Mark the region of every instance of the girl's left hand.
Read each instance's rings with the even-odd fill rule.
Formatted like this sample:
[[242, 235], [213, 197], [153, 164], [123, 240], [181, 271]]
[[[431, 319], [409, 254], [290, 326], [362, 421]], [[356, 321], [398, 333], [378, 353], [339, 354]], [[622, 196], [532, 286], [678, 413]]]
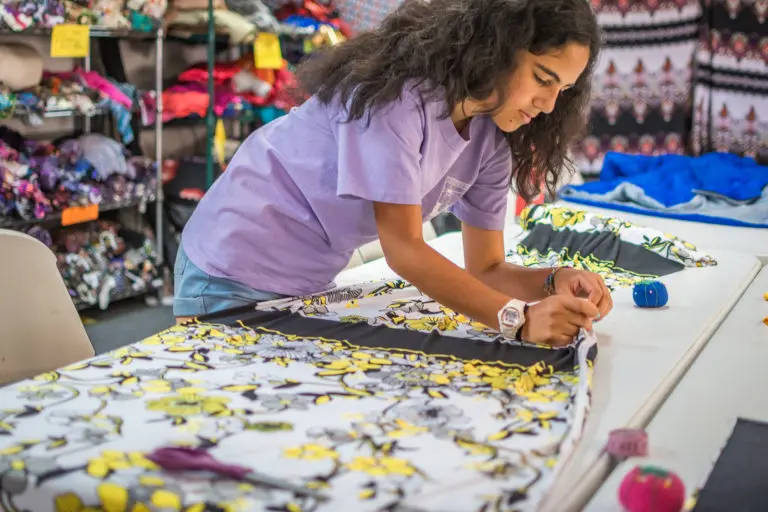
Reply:
[[556, 273], [554, 277], [554, 289], [556, 294], [561, 295], [567, 295], [577, 297], [586, 298], [596, 305], [599, 311], [599, 315], [596, 320], [597, 321], [603, 318], [612, 310], [613, 304], [610, 290], [608, 289], [600, 275], [587, 271], [570, 268], [563, 268]]

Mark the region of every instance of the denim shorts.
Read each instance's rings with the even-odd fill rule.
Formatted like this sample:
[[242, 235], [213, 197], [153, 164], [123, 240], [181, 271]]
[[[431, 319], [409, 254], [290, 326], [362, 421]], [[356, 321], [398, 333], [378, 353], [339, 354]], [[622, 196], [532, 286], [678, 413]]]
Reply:
[[181, 244], [175, 261], [174, 274], [174, 292], [173, 313], [175, 317], [192, 317], [215, 313], [260, 302], [278, 299], [285, 296], [276, 293], [257, 290], [228, 279], [212, 276], [202, 270], [191, 262], [185, 252]]

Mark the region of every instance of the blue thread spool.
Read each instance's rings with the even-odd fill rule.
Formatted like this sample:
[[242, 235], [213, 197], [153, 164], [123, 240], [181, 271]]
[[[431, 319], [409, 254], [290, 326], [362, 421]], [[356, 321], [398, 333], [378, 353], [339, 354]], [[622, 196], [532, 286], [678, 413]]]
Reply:
[[633, 299], [636, 305], [642, 308], [657, 308], [665, 306], [668, 301], [668, 291], [664, 284], [658, 281], [644, 281], [634, 285], [633, 292]]

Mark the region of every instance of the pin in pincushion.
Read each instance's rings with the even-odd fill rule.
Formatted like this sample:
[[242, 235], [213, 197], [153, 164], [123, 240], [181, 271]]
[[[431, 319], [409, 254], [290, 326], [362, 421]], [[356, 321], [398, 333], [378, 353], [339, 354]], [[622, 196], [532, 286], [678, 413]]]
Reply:
[[636, 305], [642, 308], [656, 308], [665, 306], [668, 301], [668, 292], [664, 284], [659, 281], [644, 281], [634, 285], [633, 292], [633, 299]]
[[676, 474], [654, 466], [637, 466], [624, 477], [619, 490], [619, 500], [624, 509], [628, 512], [681, 512], [685, 503], [685, 487], [682, 481]]

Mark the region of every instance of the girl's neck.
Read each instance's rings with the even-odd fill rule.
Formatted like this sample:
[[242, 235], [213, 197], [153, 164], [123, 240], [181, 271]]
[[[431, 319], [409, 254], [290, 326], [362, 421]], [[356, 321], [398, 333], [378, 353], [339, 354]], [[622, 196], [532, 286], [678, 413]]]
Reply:
[[468, 139], [468, 127], [471, 121], [472, 117], [467, 111], [467, 106], [463, 103], [455, 107], [451, 115], [451, 119], [457, 131], [463, 138]]

